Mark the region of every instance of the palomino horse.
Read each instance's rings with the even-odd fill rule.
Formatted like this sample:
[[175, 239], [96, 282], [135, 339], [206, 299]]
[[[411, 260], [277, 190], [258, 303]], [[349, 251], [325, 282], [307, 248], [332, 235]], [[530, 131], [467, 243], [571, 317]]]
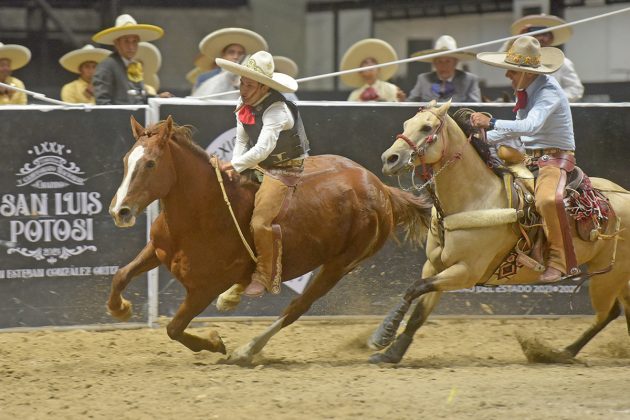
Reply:
[[[119, 227], [133, 226], [136, 217], [153, 201], [159, 199], [161, 203], [161, 212], [151, 227], [150, 241], [132, 262], [118, 271], [113, 278], [108, 307], [114, 317], [125, 320], [131, 315], [131, 304], [120, 295], [132, 278], [163, 263], [183, 285], [187, 293], [184, 301], [167, 327], [169, 337], [180, 342], [193, 351], [225, 352], [224, 343], [215, 331], [207, 339], [184, 331], [190, 322], [221, 293], [230, 288], [227, 299], [219, 299], [217, 306], [227, 309], [237, 303], [254, 269], [254, 264], [240, 238], [223, 196], [218, 178], [206, 152], [192, 142], [189, 128], [174, 126], [170, 118], [146, 129], [132, 119], [132, 129], [136, 142], [124, 158], [124, 178], [110, 207], [110, 212]], [[293, 300], [281, 316], [262, 334], [232, 354], [230, 360], [235, 363], [247, 363], [282, 328], [292, 323], [308, 310], [313, 302], [325, 294], [346, 274], [382, 247], [397, 225], [402, 225], [416, 241], [424, 241], [430, 220], [431, 201], [386, 186], [372, 173], [346, 158], [330, 155], [310, 157], [305, 160], [305, 169], [295, 189], [285, 218], [278, 221], [283, 227], [282, 281], [298, 277], [321, 266], [319, 273], [309, 283], [303, 294]], [[224, 174], [220, 174], [237, 220], [248, 243], [253, 243], [249, 226], [258, 185], [239, 175], [231, 180]]]
[[[432, 103], [404, 123], [404, 132], [382, 156], [383, 172], [388, 175], [394, 175], [422, 164], [432, 167], [436, 208], [441, 205], [445, 229], [442, 239], [438, 233], [437, 218], [433, 218], [426, 248], [427, 260], [422, 271], [422, 276], [407, 289], [400, 304], [391, 311], [367, 342], [371, 348], [381, 349], [395, 341], [385, 352], [374, 354], [369, 361], [395, 363], [400, 361], [411, 342], [414, 334], [426, 320], [444, 292], [472, 287], [476, 284], [520, 284], [536, 282], [539, 274], [524, 267], [509, 279], [500, 279], [494, 273], [505, 258], [515, 246], [519, 238], [514, 221], [501, 220], [509, 204], [502, 180], [491, 171], [480, 157], [457, 124], [447, 113], [450, 106], [449, 102], [439, 107]], [[600, 240], [589, 242], [580, 239], [573, 228], [574, 247], [580, 264], [587, 264], [592, 272], [610, 267], [616, 250], [617, 262], [611, 271], [592, 278], [589, 289], [592, 305], [596, 313], [595, 323], [574, 342], [561, 351], [551, 350], [541, 351], [547, 361], [569, 361], [601, 330], [621, 313], [619, 301], [624, 308], [630, 334], [630, 231], [622, 229], [619, 240]], [[619, 186], [605, 179], [591, 178], [593, 186], [606, 193], [619, 221], [630, 221], [630, 193]], [[413, 300], [420, 297], [403, 333], [395, 337], [399, 325]], [[610, 220], [607, 233], [614, 233], [616, 220]], [[530, 360], [536, 361], [525, 345], [521, 343]]]

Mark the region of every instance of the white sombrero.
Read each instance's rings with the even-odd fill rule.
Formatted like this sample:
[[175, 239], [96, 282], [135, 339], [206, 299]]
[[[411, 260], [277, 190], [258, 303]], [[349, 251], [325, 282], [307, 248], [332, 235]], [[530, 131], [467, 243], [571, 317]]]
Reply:
[[516, 39], [510, 48], [507, 52], [486, 52], [477, 54], [478, 60], [492, 66], [522, 72], [544, 74], [552, 73], [558, 70], [564, 63], [564, 54], [560, 49], [553, 47], [541, 47], [539, 42], [534, 37], [528, 36], [523, 36]]
[[[340, 68], [342, 71], [361, 67], [361, 63], [368, 58], [372, 58], [379, 64], [395, 61], [398, 59], [396, 52], [390, 44], [382, 40], [373, 38], [369, 38], [357, 42], [348, 49], [341, 60]], [[344, 83], [352, 87], [358, 87], [363, 86], [365, 82], [358, 72], [346, 74], [339, 76]], [[398, 68], [397, 63], [389, 66], [380, 67], [378, 76], [380, 80], [389, 80], [396, 72]]]
[[[446, 35], [442, 35], [436, 40], [434, 48], [420, 51], [413, 53], [410, 57], [416, 57], [446, 51], [457, 49], [457, 45], [456, 41], [452, 36]], [[473, 59], [477, 56], [475, 53], [463, 51], [456, 52], [442, 55], [441, 57], [449, 57], [458, 59], [460, 61], [465, 61]], [[437, 57], [423, 59], [417, 60], [424, 62], [433, 62]]]
[[245, 60], [245, 63], [241, 65], [225, 59], [217, 58], [216, 62], [219, 67], [243, 77], [251, 79], [269, 87], [282, 93], [288, 93], [297, 91], [298, 87], [296, 80], [286, 74], [275, 72], [273, 57], [267, 51], [260, 51], [255, 53]]
[[148, 24], [138, 24], [134, 18], [126, 13], [117, 17], [114, 27], [108, 28], [99, 32], [92, 37], [92, 41], [108, 45], [113, 45], [115, 40], [120, 37], [128, 35], [138, 35], [141, 41], [153, 41], [162, 37], [164, 33], [163, 29], [157, 26]]
[[550, 46], [562, 45], [567, 42], [571, 37], [573, 33], [571, 27], [567, 27], [556, 29], [552, 27], [568, 23], [562, 19], [552, 15], [539, 14], [541, 15], [530, 15], [520, 18], [511, 25], [511, 34], [516, 35], [520, 34], [524, 29], [533, 30], [537, 30], [545, 27], [550, 28], [550, 31], [553, 35], [553, 41]]
[[235, 28], [225, 28], [214, 31], [205, 37], [200, 41], [199, 48], [200, 52], [211, 59], [221, 57], [223, 50], [228, 46], [234, 44], [238, 44], [244, 47], [246, 54], [252, 54], [258, 51], [268, 51], [268, 45], [265, 39], [260, 35], [253, 31], [241, 28]]
[[64, 69], [74, 73], [80, 73], [80, 65], [86, 62], [94, 62], [99, 63], [110, 55], [112, 51], [101, 48], [96, 48], [89, 44], [88, 44], [83, 47], [69, 52], [62, 56], [59, 60], [59, 62]]
[[291, 59], [287, 57], [283, 56], [273, 56], [274, 64], [275, 64], [275, 68], [278, 72], [286, 74], [294, 78], [297, 77], [299, 70], [297, 63]]
[[31, 57], [31, 53], [29, 49], [23, 46], [14, 44], [4, 44], [0, 42], [0, 59], [9, 59], [11, 63], [11, 70], [15, 70], [25, 66], [30, 61]]
[[161, 66], [162, 57], [160, 52], [158, 48], [154, 45], [150, 43], [146, 42], [140, 42], [138, 45], [138, 49], [136, 54], [133, 59], [142, 63], [143, 71], [145, 75], [153, 73], [153, 74], [157, 73]]

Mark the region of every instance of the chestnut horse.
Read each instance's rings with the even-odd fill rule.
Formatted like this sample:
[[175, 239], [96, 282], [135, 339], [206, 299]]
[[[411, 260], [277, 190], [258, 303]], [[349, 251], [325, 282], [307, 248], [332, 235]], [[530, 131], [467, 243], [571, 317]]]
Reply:
[[[427, 260], [423, 268], [421, 277], [408, 288], [400, 304], [392, 310], [368, 341], [371, 348], [381, 349], [391, 344], [384, 353], [377, 353], [370, 358], [372, 362], [398, 363], [411, 343], [414, 334], [426, 320], [443, 292], [467, 288], [479, 283], [489, 285], [535, 283], [540, 274], [523, 266], [513, 277], [498, 279], [495, 270], [516, 244], [519, 237], [514, 218], [509, 220], [497, 216], [510, 212], [502, 180], [492, 172], [480, 157], [455, 121], [447, 113], [451, 102], [438, 107], [433, 102], [404, 123], [404, 132], [382, 156], [383, 172], [388, 175], [396, 175], [423, 163], [432, 167], [436, 201], [445, 216], [443, 238], [438, 234], [437, 219], [433, 220], [426, 247]], [[589, 289], [592, 305], [596, 314], [594, 323], [574, 342], [561, 351], [546, 349], [541, 352], [545, 360], [536, 360], [536, 356], [528, 351], [527, 343], [520, 342], [530, 361], [570, 361], [595, 335], [620, 314], [623, 305], [630, 334], [630, 230], [621, 229], [617, 239], [590, 242], [580, 239], [573, 228], [574, 247], [580, 264], [587, 264], [592, 272], [610, 267], [616, 252], [616, 262], [611, 271], [592, 278]], [[615, 211], [614, 220], [609, 220], [607, 233], [614, 235], [622, 221], [630, 221], [630, 192], [605, 179], [590, 178], [594, 187], [605, 193]], [[415, 298], [420, 298], [403, 332], [396, 338], [396, 333], [402, 319]]]
[[[131, 304], [120, 295], [132, 278], [163, 263], [186, 288], [186, 298], [167, 327], [169, 337], [180, 342], [193, 351], [226, 352], [220, 336], [214, 330], [207, 339], [184, 331], [192, 319], [199, 314], [221, 293], [230, 288], [228, 299], [218, 300], [224, 309], [237, 303], [254, 270], [254, 264], [240, 237], [224, 200], [216, 172], [205, 151], [193, 142], [188, 128], [174, 125], [171, 118], [145, 129], [131, 117], [132, 130], [136, 141], [124, 158], [124, 178], [109, 209], [117, 227], [133, 226], [137, 216], [154, 200], [160, 200], [161, 212], [151, 226], [150, 241], [134, 260], [115, 274], [108, 304], [109, 312], [118, 319], [128, 319], [131, 313]], [[283, 229], [282, 280], [290, 280], [322, 266], [302, 294], [293, 300], [281, 316], [262, 334], [232, 354], [230, 360], [235, 363], [248, 363], [280, 329], [292, 323], [308, 310], [313, 302], [325, 294], [346, 274], [381, 248], [398, 224], [404, 227], [415, 241], [423, 242], [430, 220], [431, 201], [386, 186], [372, 173], [348, 159], [339, 156], [325, 155], [306, 158], [304, 171], [295, 189], [285, 217], [279, 221]], [[249, 225], [258, 184], [241, 175], [231, 179], [220, 173], [237, 220], [247, 242], [253, 243]]]

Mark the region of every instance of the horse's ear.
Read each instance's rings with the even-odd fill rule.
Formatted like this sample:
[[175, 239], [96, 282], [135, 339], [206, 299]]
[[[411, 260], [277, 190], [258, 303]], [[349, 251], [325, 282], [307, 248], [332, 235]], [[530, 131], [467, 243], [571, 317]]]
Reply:
[[164, 143], [170, 139], [172, 132], [173, 126], [173, 122], [172, 117], [170, 114], [160, 128], [159, 137], [160, 142]]
[[428, 103], [426, 108], [431, 109], [429, 108], [433, 108], [437, 106], [437, 101], [434, 99], [432, 100]]
[[448, 101], [443, 104], [437, 109], [437, 113], [441, 116], [442, 116], [446, 115], [451, 105], [451, 99], [448, 100], [450, 101]]
[[133, 115], [131, 115], [130, 120], [132, 132], [136, 141], [142, 135], [144, 131], [144, 127], [140, 124], [136, 120]]

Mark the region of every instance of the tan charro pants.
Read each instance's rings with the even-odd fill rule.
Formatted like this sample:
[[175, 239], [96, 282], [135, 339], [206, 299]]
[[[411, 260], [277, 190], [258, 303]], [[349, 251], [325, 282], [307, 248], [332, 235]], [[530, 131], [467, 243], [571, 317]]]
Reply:
[[566, 275], [567, 271], [566, 266], [565, 250], [563, 241], [562, 230], [558, 214], [555, 200], [557, 187], [560, 181], [561, 173], [562, 169], [551, 166], [545, 166], [540, 168], [535, 187], [535, 201], [537, 210], [543, 219], [544, 229], [549, 245], [549, 257], [546, 265], [557, 269]]
[[282, 240], [279, 226], [271, 226], [282, 209], [283, 203], [287, 196], [290, 188], [278, 179], [265, 175], [261, 185], [255, 197], [255, 205], [251, 221], [251, 225], [258, 261], [252, 279], [264, 285], [268, 290], [278, 294], [281, 277]]

